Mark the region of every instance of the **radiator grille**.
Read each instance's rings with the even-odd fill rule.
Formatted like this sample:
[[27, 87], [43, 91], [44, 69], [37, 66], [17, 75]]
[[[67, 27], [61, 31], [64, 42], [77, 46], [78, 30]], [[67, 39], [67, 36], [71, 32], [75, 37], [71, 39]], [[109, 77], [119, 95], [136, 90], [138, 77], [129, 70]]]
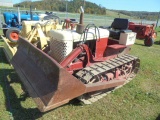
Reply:
[[58, 62], [60, 62], [66, 57], [67, 53], [67, 42], [61, 41], [56, 40], [58, 39], [52, 39], [50, 43], [50, 51], [51, 49], [50, 53], [51, 57], [52, 57]]

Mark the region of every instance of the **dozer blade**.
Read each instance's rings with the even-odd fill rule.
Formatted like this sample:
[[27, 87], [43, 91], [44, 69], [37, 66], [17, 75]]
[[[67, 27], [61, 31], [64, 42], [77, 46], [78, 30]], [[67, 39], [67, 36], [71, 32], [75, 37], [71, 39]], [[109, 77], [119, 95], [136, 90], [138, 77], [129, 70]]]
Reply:
[[86, 89], [85, 85], [73, 76], [70, 74], [63, 68], [52, 58], [37, 48], [26, 40], [24, 38], [20, 37], [18, 49], [16, 53], [13, 57], [11, 61], [11, 62], [13, 66], [20, 78], [26, 89], [33, 98], [41, 112], [44, 112], [62, 105], [69, 102], [69, 100], [70, 100], [79, 96], [85, 93], [85, 89]]

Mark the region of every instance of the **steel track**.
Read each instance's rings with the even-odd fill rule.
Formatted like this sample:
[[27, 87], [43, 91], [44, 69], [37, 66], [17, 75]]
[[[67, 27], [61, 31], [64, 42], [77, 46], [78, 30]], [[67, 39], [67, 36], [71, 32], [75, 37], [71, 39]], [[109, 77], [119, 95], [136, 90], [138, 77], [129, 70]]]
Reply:
[[[139, 58], [131, 55], [126, 54], [124, 55], [123, 55], [114, 59], [109, 60], [104, 62], [99, 63], [95, 63], [95, 64], [89, 67], [87, 67], [83, 69], [76, 73], [76, 77], [81, 80], [84, 84], [90, 84], [100, 81], [97, 81], [98, 77], [99, 76], [110, 71], [114, 71], [115, 69], [120, 67], [126, 64], [133, 62], [133, 67], [132, 71], [126, 79], [124, 84], [116, 87], [105, 90], [103, 90], [96, 92], [88, 93], [83, 95], [77, 98], [81, 101], [86, 104], [92, 104], [92, 103], [97, 101], [105, 96], [110, 93], [119, 88], [123, 86], [132, 80], [136, 75], [140, 66], [140, 62]], [[112, 79], [115, 80], [117, 79]]]

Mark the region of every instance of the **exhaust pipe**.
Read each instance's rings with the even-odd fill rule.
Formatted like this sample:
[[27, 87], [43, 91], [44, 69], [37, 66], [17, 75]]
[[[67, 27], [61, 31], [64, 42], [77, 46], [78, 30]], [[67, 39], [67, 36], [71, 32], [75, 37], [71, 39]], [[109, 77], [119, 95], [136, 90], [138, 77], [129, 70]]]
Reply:
[[84, 26], [84, 21], [83, 23], [84, 19], [83, 21], [84, 17], [84, 10], [82, 6], [80, 8], [80, 19], [79, 24], [77, 24], [76, 32], [80, 34], [83, 34]]
[[21, 22], [20, 13], [19, 6], [17, 12], [18, 10], [18, 23], [20, 26]]
[[80, 20], [79, 24], [82, 24], [83, 25], [84, 11], [84, 10], [81, 5], [80, 10], [80, 14], [81, 12], [80, 16]]

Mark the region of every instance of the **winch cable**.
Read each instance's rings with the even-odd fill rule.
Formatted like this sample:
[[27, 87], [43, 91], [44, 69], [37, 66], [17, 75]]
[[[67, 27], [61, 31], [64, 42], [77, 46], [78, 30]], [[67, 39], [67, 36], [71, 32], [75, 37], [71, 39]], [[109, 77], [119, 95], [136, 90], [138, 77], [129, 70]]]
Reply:
[[[5, 60], [4, 59], [4, 55], [3, 57], [4, 53], [3, 51], [2, 53], [2, 46], [0, 46], [0, 58], [1, 64], [0, 62], [0, 67], [2, 71], [2, 78], [4, 78], [4, 85], [5, 85], [4, 88], [5, 86], [4, 90], [7, 91], [3, 93], [7, 96], [6, 97], [7, 106], [9, 109], [9, 113], [10, 111], [9, 115], [11, 120], [13, 120], [14, 119], [13, 114], [13, 110], [11, 105], [9, 91], [9, 87], [7, 81], [7, 74], [9, 73], [3, 70], [5, 68], [4, 65]], [[0, 81], [2, 84], [3, 81]]]

